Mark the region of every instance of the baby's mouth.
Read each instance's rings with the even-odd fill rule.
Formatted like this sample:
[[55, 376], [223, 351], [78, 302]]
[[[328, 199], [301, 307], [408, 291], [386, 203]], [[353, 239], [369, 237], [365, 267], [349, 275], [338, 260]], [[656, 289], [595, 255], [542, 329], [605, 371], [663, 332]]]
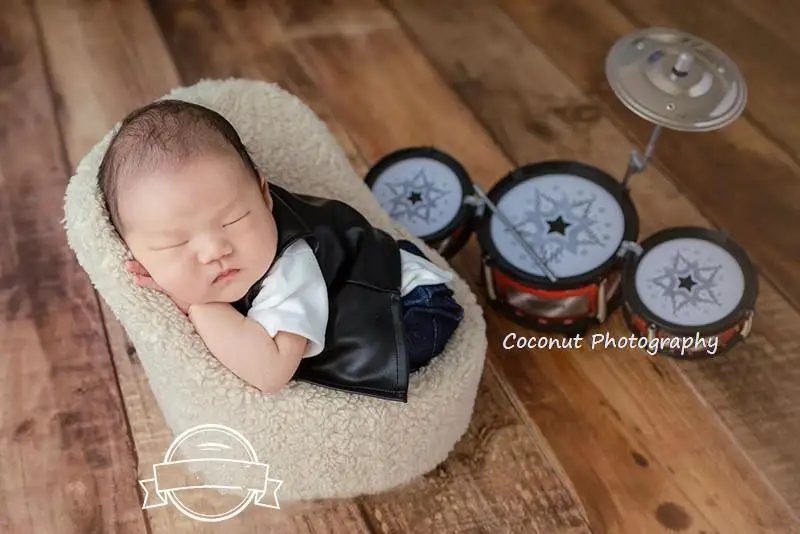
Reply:
[[239, 269], [228, 269], [223, 271], [216, 276], [213, 282], [214, 284], [231, 279], [233, 277], [239, 272]]

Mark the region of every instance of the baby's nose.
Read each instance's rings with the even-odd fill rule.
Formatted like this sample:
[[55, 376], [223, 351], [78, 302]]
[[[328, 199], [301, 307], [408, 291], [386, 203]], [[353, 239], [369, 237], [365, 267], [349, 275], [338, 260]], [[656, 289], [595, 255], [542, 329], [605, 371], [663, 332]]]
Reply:
[[218, 260], [232, 252], [232, 247], [229, 241], [221, 237], [212, 237], [203, 241], [198, 252], [198, 258], [201, 263], [210, 263]]

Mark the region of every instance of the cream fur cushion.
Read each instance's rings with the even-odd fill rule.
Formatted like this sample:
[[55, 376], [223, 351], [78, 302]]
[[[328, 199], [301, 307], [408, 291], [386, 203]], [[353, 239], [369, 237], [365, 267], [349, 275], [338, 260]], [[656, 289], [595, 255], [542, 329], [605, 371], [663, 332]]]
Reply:
[[[465, 318], [444, 352], [428, 366], [411, 377], [408, 404], [368, 398], [292, 381], [278, 396], [264, 397], [222, 366], [208, 351], [189, 323], [163, 295], [137, 287], [122, 267], [127, 250], [112, 229], [97, 186], [96, 172], [113, 131], [108, 133], [80, 163], [67, 188], [65, 202], [65, 225], [69, 244], [99, 293], [124, 327], [136, 350], [158, 404], [174, 436], [198, 425], [219, 424], [239, 431], [254, 447], [259, 461], [270, 465], [269, 476], [284, 481], [278, 495], [280, 502], [378, 493], [413, 480], [441, 463], [464, 433], [470, 421], [487, 346], [483, 313], [465, 282], [457, 276], [454, 285], [456, 298], [465, 309]], [[220, 112], [236, 127], [257, 165], [276, 183], [295, 192], [337, 198], [351, 204], [377, 226], [416, 243], [439, 266], [452, 270], [440, 256], [392, 222], [352, 167], [326, 126], [302, 101], [273, 84], [245, 80], [203, 81], [193, 86], [178, 89], [165, 96], [196, 102]], [[206, 467], [198, 473], [207, 479], [224, 480], [229, 474]]]

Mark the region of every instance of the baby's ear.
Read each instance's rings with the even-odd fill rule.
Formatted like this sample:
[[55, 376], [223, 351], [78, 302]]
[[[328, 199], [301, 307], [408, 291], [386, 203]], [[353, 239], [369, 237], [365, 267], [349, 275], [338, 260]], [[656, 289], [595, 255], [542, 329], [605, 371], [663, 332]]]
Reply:
[[269, 209], [271, 210], [273, 203], [269, 188], [268, 182], [262, 173], [259, 173], [259, 177], [262, 194], [266, 202]]

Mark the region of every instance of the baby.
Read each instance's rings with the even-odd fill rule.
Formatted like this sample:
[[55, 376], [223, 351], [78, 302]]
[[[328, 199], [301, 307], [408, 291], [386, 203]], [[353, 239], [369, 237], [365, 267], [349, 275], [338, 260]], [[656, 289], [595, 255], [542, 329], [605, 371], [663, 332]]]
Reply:
[[387, 233], [370, 225], [354, 208], [335, 200], [294, 194], [270, 182], [257, 168], [232, 125], [218, 113], [193, 103], [162, 99], [128, 114], [110, 143], [99, 170], [98, 182], [112, 223], [133, 257], [125, 266], [138, 285], [164, 293], [187, 316], [211, 353], [242, 380], [269, 395], [279, 392], [291, 379], [406, 403], [409, 374], [419, 370], [440, 353], [463, 318], [463, 309], [453, 298], [450, 273], [435, 266], [410, 241], [392, 239]]

